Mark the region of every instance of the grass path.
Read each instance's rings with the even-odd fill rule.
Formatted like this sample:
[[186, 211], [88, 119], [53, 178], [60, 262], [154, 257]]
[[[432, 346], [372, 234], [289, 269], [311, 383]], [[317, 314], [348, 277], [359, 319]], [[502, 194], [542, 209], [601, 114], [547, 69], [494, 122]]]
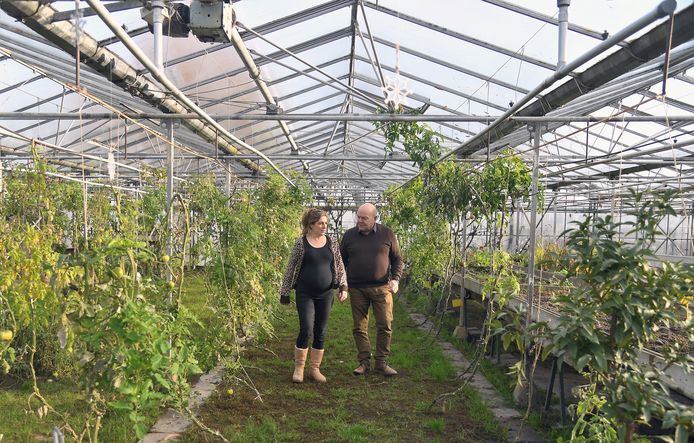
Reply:
[[[351, 314], [348, 302], [344, 304], [336, 302], [331, 316], [322, 371], [329, 381], [325, 385], [309, 382], [296, 385], [291, 382], [294, 342], [298, 328], [298, 321], [294, 306], [285, 308], [275, 322], [276, 337], [244, 353], [244, 365], [261, 397], [239, 380], [226, 380], [204, 406], [200, 417], [205, 424], [222, 432], [232, 442], [289, 442], [298, 441], [347, 442], [377, 441], [388, 442], [468, 442], [501, 441], [502, 435], [490, 413], [473, 390], [441, 407], [426, 411], [433, 398], [458, 386], [452, 366], [426, 336], [416, 329], [403, 307], [396, 303], [391, 364], [401, 374], [390, 379], [373, 372], [365, 377], [355, 377], [350, 372], [356, 365], [355, 350], [351, 330]], [[195, 428], [180, 439], [187, 442], [214, 441], [213, 437]], [[375, 341], [372, 319], [371, 338]]]

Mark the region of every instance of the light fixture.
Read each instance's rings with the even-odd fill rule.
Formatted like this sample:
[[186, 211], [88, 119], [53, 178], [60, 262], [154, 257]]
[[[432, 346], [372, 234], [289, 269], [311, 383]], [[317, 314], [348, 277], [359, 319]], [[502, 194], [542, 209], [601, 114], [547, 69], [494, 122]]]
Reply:
[[210, 42], [227, 43], [231, 42], [231, 34], [235, 25], [235, 13], [229, 0], [217, 1], [192, 0], [190, 8], [190, 19], [189, 26], [195, 36], [202, 42]]

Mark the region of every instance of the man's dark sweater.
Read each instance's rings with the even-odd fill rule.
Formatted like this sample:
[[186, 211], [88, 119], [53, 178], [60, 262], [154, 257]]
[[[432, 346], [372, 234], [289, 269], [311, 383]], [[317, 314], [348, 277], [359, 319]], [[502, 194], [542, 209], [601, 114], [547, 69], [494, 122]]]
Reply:
[[341, 242], [340, 250], [346, 269], [349, 287], [360, 288], [375, 287], [384, 285], [390, 280], [400, 280], [403, 268], [403, 263], [398, 242], [392, 231], [381, 224], [375, 224], [374, 229], [367, 233], [360, 233], [356, 226], [346, 231]]

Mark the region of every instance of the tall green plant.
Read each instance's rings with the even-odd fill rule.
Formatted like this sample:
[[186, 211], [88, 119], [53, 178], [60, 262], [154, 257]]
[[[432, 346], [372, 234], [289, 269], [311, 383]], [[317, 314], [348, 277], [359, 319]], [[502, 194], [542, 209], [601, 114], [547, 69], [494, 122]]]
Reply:
[[[502, 152], [499, 156], [486, 164], [482, 170], [480, 176], [477, 196], [477, 202], [473, 205], [479, 216], [486, 219], [488, 230], [491, 234], [489, 241], [493, 247], [500, 248], [501, 237], [504, 231], [508, 216], [520, 203], [529, 203], [531, 198], [532, 175], [529, 167], [524, 163], [520, 157], [509, 150]], [[543, 207], [543, 191], [541, 186], [538, 186], [538, 211]]]
[[[677, 441], [683, 442], [694, 429], [694, 414], [691, 409], [672, 400], [668, 388], [663, 382], [666, 367], [677, 364], [691, 371], [694, 358], [676, 342], [669, 343], [667, 347], [661, 348], [662, 362], [649, 363], [641, 360], [641, 352], [652, 347], [659, 339], [659, 331], [678, 328], [690, 341], [694, 340], [694, 321], [686, 318], [680, 302], [694, 290], [694, 269], [675, 263], [664, 262], [660, 267], [651, 266], [649, 260], [653, 259], [656, 235], [661, 234], [657, 225], [664, 217], [676, 214], [670, 204], [675, 195], [673, 191], [648, 195], [631, 191], [632, 209], [628, 212], [634, 218], [620, 223], [610, 217], [588, 217], [567, 233], [568, 254], [562, 259], [570, 278], [578, 280], [574, 290], [569, 295], [557, 297], [561, 310], [558, 326], [549, 332], [552, 345], [546, 350], [574, 363], [575, 367], [585, 371], [591, 383], [599, 387], [603, 403], [588, 397], [583, 398], [579, 408], [588, 400], [613, 423], [622, 442], [631, 442], [638, 424], [649, 425], [653, 418], [661, 419], [664, 427], [675, 427]], [[627, 228], [631, 242], [620, 240], [618, 232]]]
[[420, 178], [406, 188], [396, 193], [389, 194], [386, 203], [381, 212], [383, 222], [393, 230], [398, 238], [407, 266], [408, 281], [416, 288], [431, 289], [433, 281], [432, 274], [443, 276], [447, 265], [452, 255], [450, 239], [450, 232], [444, 219], [424, 210], [422, 203], [423, 182]]
[[186, 313], [177, 312], [174, 305], [168, 305], [163, 297], [168, 288], [155, 276], [142, 276], [139, 272], [145, 263], [155, 261], [155, 254], [146, 249], [146, 244], [128, 239], [116, 239], [103, 246], [94, 247], [76, 256], [65, 257], [59, 263], [56, 289], [65, 294], [61, 299], [61, 329], [58, 334], [61, 345], [70, 351], [79, 362], [80, 385], [89, 403], [89, 408], [79, 440], [87, 433], [96, 442], [101, 420], [108, 410], [126, 412], [137, 436], [141, 439], [147, 431], [147, 416], [163, 406], [171, 406], [182, 412], [187, 406], [187, 398], [190, 391], [190, 376], [202, 372], [197, 364], [195, 338], [190, 332], [190, 327], [196, 320]]
[[460, 226], [467, 213], [473, 209], [473, 203], [476, 202], [477, 189], [479, 185], [479, 176], [475, 170], [467, 164], [451, 161], [445, 161], [438, 164], [432, 172], [425, 187], [421, 193], [421, 199], [428, 212], [446, 221], [453, 227]]
[[228, 197], [220, 189], [211, 175], [191, 179], [186, 190], [194, 216], [193, 230], [197, 239], [195, 253], [207, 258], [210, 289], [209, 306], [222, 321], [223, 334], [213, 338], [217, 343], [217, 350], [235, 351], [238, 340], [251, 336], [271, 333], [270, 318], [281, 280], [281, 274], [288, 258], [293, 241], [299, 233], [299, 222], [303, 207], [309, 195], [307, 186], [298, 179], [298, 186], [289, 188], [280, 176], [270, 175], [259, 188], [252, 192], [238, 192]]

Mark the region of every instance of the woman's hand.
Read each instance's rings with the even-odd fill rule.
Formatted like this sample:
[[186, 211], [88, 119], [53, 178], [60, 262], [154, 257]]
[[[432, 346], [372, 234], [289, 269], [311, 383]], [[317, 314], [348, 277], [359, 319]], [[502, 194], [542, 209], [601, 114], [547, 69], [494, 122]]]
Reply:
[[338, 299], [340, 302], [344, 302], [348, 297], [348, 295], [347, 291], [339, 291], [338, 295]]

